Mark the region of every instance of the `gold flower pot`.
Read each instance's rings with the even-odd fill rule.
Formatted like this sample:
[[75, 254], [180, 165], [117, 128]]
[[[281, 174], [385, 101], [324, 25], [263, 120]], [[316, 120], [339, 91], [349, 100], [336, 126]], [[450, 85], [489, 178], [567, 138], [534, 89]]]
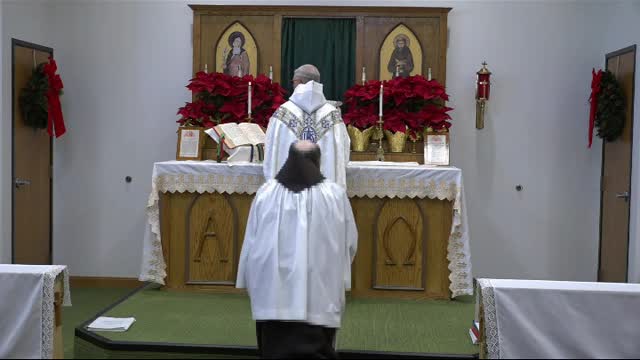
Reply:
[[407, 134], [403, 132], [391, 132], [387, 130], [384, 130], [385, 136], [390, 148], [390, 152], [397, 153], [404, 152], [407, 138]]
[[352, 150], [356, 152], [362, 152], [367, 150], [369, 146], [370, 140], [372, 134], [374, 129], [371, 127], [361, 131], [357, 128], [350, 125], [348, 125], [347, 128], [350, 139], [351, 140]]

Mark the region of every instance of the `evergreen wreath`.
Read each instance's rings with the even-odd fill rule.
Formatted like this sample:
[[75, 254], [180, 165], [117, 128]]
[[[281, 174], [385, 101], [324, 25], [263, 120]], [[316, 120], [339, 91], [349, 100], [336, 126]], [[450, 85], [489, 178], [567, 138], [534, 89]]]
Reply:
[[597, 97], [597, 108], [595, 118], [595, 125], [598, 129], [597, 135], [603, 139], [610, 142], [615, 140], [621, 136], [623, 132], [625, 123], [625, 100], [621, 86], [613, 74], [608, 70], [602, 73], [602, 78], [600, 84], [600, 91]]
[[47, 93], [49, 89], [49, 81], [48, 77], [43, 70], [46, 63], [41, 63], [33, 70], [31, 78], [23, 89], [20, 95], [19, 102], [23, 115], [25, 123], [32, 128], [43, 129], [47, 128], [48, 122], [48, 104]]

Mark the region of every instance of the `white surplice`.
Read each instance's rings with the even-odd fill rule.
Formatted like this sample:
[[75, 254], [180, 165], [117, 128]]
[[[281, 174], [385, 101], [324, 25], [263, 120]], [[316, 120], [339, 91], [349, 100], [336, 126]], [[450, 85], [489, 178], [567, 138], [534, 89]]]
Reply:
[[311, 81], [305, 84], [298, 85], [290, 99], [277, 110], [270, 119], [266, 134], [264, 166], [264, 175], [267, 180], [275, 177], [288, 158], [290, 145], [297, 140], [309, 140], [318, 144], [321, 150], [321, 171], [326, 178], [346, 188], [346, 166], [349, 162], [350, 148], [350, 139], [338, 109], [328, 103], [323, 94], [323, 88], [322, 84]]
[[251, 207], [238, 269], [236, 288], [247, 288], [251, 298], [252, 311], [254, 320], [302, 321], [315, 325], [339, 328], [345, 305], [345, 290], [351, 289], [351, 263], [355, 255], [357, 244], [357, 231], [350, 202], [343, 187], [326, 180], [310, 188], [298, 193], [290, 191], [273, 178], [260, 188]]

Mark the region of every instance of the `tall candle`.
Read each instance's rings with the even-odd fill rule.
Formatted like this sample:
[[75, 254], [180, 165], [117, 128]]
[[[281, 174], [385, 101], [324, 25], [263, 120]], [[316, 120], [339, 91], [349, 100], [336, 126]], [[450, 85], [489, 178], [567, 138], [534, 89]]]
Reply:
[[206, 73], [208, 73], [208, 68], [207, 64], [205, 64], [204, 71]]
[[383, 84], [381, 84], [380, 87], [379, 104], [379, 116], [382, 116], [383, 114]]
[[364, 85], [366, 82], [366, 69], [364, 66], [362, 69], [362, 84]]
[[251, 116], [252, 98], [252, 84], [250, 81], [248, 84], [248, 113], [249, 117]]
[[269, 69], [269, 77], [272, 82], [273, 80], [273, 68], [270, 64]]
[[428, 68], [428, 80], [431, 81], [432, 79], [432, 75], [431, 68]]

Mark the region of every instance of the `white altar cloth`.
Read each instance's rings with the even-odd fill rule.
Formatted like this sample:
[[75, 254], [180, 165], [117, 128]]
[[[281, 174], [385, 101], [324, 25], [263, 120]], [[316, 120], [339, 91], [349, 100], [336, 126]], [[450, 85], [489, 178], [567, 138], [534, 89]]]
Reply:
[[59, 275], [63, 275], [64, 287], [63, 306], [70, 306], [69, 278], [66, 266], [14, 265], [0, 265], [0, 289], [2, 289], [0, 299], [0, 358], [41, 358], [48, 359], [53, 357], [55, 321], [54, 303], [55, 280]]
[[640, 354], [640, 284], [589, 283], [541, 281], [479, 279], [478, 284], [484, 310], [485, 341], [487, 345], [487, 357], [494, 359], [525, 358], [637, 358]]

